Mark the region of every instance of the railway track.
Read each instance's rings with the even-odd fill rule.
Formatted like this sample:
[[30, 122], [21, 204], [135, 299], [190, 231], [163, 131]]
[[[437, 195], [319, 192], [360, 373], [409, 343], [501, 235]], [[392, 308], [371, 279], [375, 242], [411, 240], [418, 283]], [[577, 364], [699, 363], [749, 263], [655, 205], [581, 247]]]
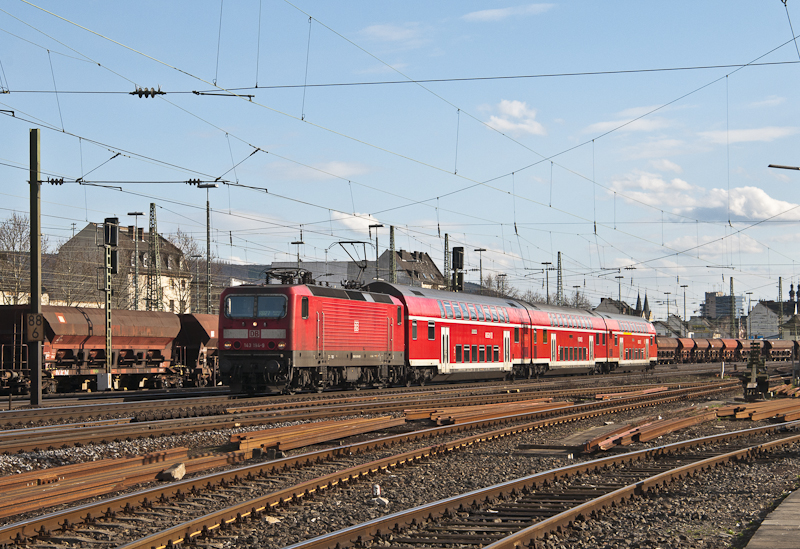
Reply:
[[[75, 424], [6, 430], [0, 432], [0, 454], [65, 447], [112, 441], [177, 434], [216, 429], [229, 429], [282, 422], [304, 421], [353, 415], [398, 413], [408, 408], [462, 406], [468, 400], [471, 405], [513, 402], [532, 398], [537, 392], [507, 392], [493, 393], [483, 392], [466, 396], [453, 390], [424, 395], [428, 398], [406, 393], [387, 400], [376, 396], [360, 396], [314, 402], [239, 404], [211, 407], [204, 406], [201, 414], [199, 409], [172, 409], [169, 414], [178, 418], [145, 421], [134, 420], [160, 414], [156, 411], [140, 412], [138, 418], [129, 417], [100, 421], [86, 421]], [[548, 396], [561, 399], [594, 399], [596, 388], [590, 391], [586, 389], [571, 389], [547, 392]], [[707, 387], [702, 383], [687, 383], [674, 386], [671, 390], [660, 394], [662, 398], [675, 398], [685, 394], [693, 388]], [[68, 417], [91, 417], [87, 411], [68, 410]], [[591, 402], [583, 405], [588, 409], [600, 409], [605, 406], [601, 403]], [[732, 390], [739, 382], [727, 382], [717, 386]], [[631, 398], [646, 400], [646, 394]], [[610, 387], [617, 391], [631, 388]], [[101, 408], [108, 412], [105, 404]]]
[[[96, 502], [34, 518], [0, 528], [0, 543], [24, 541], [47, 544], [78, 540], [86, 546], [109, 539], [143, 539], [142, 548], [180, 541], [187, 530], [197, 534], [208, 531], [271, 508], [296, 502], [335, 486], [349, 483], [397, 467], [453, 452], [492, 440], [597, 415], [673, 401], [703, 393], [700, 388], [676, 390], [667, 395], [632, 398], [630, 402], [621, 401], [584, 404], [566, 413], [562, 410], [519, 415], [435, 428], [307, 453], [270, 462], [250, 465]], [[388, 451], [390, 447], [403, 444], [417, 446], [396, 455]], [[265, 494], [263, 492], [287, 479], [288, 486]], [[221, 507], [214, 514], [197, 516], [198, 512], [211, 507]], [[730, 391], [730, 386], [718, 386], [704, 391]], [[148, 536], [166, 536], [159, 542]], [[464, 437], [464, 432], [484, 431]], [[435, 441], [435, 445], [422, 445], [427, 441]], [[376, 452], [385, 457], [370, 458]]]
[[[726, 464], [752, 460], [776, 449], [800, 442], [800, 424], [793, 423], [728, 433], [590, 461], [532, 475], [404, 511], [293, 545], [286, 549], [343, 549], [347, 547], [440, 547], [446, 544], [480, 546], [486, 549], [513, 549], [532, 546], [547, 534], [559, 531], [590, 517], [601, 515], [605, 509], [636, 497], [667, 489], [670, 482]], [[127, 549], [159, 546], [143, 540], [123, 546]], [[787, 428], [794, 432], [776, 439], [766, 436]], [[210, 537], [207, 529], [202, 535]]]

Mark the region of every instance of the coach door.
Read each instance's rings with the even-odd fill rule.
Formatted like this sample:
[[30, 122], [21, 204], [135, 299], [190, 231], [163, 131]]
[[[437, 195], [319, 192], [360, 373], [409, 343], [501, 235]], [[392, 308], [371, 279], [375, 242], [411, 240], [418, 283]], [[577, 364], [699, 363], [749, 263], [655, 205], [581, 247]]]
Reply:
[[506, 330], [503, 333], [503, 353], [504, 371], [510, 371], [512, 367], [511, 360], [511, 340], [510, 331]]
[[595, 356], [594, 355], [594, 337], [593, 335], [589, 335], [589, 344], [588, 357], [590, 361], [594, 361]]
[[558, 349], [557, 345], [556, 334], [552, 333], [550, 337], [551, 350], [550, 353], [550, 362], [552, 363], [558, 360], [557, 348]]
[[619, 362], [622, 363], [623, 359], [626, 359], [625, 352], [624, 340], [623, 336], [619, 336]]
[[440, 334], [441, 336], [441, 350], [440, 373], [450, 373], [450, 357], [449, 352], [450, 348], [449, 327], [442, 326]]

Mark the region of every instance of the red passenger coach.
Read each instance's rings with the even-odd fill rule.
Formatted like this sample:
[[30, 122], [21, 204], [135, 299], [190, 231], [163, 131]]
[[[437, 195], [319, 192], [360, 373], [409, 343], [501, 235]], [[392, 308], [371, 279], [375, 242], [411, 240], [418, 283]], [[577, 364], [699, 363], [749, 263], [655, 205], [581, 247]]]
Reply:
[[293, 285], [272, 285], [228, 287], [221, 295], [220, 336], [219, 352], [221, 378], [235, 391], [263, 392], [268, 391], [290, 391], [302, 388], [364, 387], [401, 381], [404, 359], [403, 347], [404, 339], [403, 313], [401, 303], [390, 296], [366, 291], [345, 290], [307, 284]]
[[522, 333], [530, 326], [530, 319], [526, 310], [519, 302], [471, 294], [450, 292], [377, 282], [367, 285], [368, 290], [388, 294], [400, 300], [405, 308], [406, 355], [408, 370], [408, 382], [423, 383], [430, 381], [443, 381], [510, 377], [516, 365], [521, 365], [524, 360]]

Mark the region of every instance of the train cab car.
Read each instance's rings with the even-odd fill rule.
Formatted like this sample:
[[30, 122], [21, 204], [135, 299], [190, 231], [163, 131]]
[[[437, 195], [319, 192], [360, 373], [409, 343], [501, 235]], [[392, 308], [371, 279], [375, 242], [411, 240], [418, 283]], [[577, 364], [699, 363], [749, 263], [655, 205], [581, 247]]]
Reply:
[[610, 370], [631, 371], [647, 370], [654, 368], [658, 360], [655, 329], [651, 323], [640, 317], [602, 313], [605, 322], [609, 340], [607, 359], [610, 365]]
[[365, 291], [345, 290], [307, 284], [288, 285], [270, 284], [257, 286], [246, 285], [226, 289], [221, 295], [219, 331], [220, 374], [233, 392], [289, 392], [300, 389], [322, 390], [328, 387], [367, 387], [399, 382], [402, 375], [404, 363], [403, 343], [405, 338], [402, 305], [398, 300], [387, 295]]
[[406, 312], [405, 326], [408, 382], [415, 383], [511, 377], [523, 362], [530, 360], [523, 351], [523, 342], [532, 335], [529, 330], [530, 322], [527, 309], [514, 300], [420, 288], [375, 281], [367, 286], [368, 290], [388, 294], [403, 302]]

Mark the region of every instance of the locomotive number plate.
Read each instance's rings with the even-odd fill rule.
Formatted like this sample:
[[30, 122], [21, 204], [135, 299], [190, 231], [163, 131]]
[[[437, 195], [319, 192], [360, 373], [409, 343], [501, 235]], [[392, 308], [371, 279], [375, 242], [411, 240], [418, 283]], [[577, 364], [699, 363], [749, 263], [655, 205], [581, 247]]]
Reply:
[[27, 341], [44, 341], [44, 320], [42, 314], [26, 314], [25, 317], [26, 331]]

